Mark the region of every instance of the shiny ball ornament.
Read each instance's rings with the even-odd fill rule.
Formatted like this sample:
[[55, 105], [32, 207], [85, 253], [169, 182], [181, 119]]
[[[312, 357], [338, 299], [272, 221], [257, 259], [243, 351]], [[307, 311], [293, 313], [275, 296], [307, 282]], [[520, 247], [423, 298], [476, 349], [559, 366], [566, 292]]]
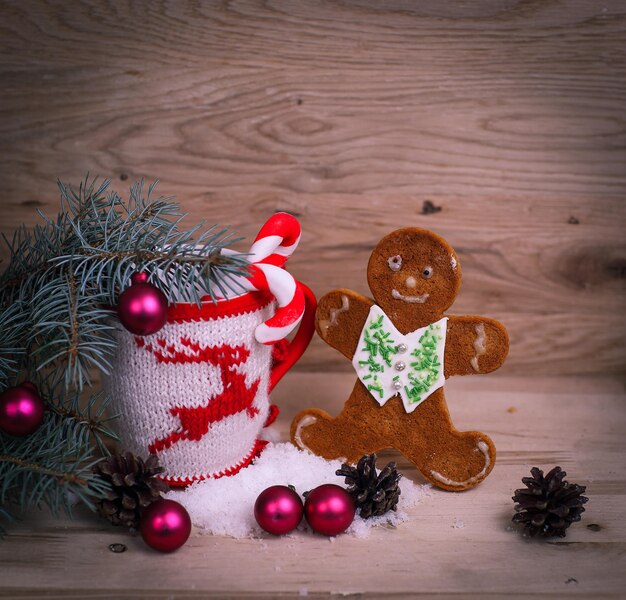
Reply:
[[142, 511], [140, 518], [140, 533], [145, 543], [154, 549], [165, 553], [174, 551], [183, 546], [189, 537], [191, 530], [191, 520], [188, 512], [182, 505], [175, 501], [167, 499], [160, 499], [151, 504]]
[[44, 417], [44, 404], [35, 386], [28, 381], [20, 385], [8, 389], [0, 394], [0, 429], [8, 434], [19, 437], [27, 436], [35, 432], [42, 424]]
[[168, 304], [165, 294], [155, 286], [147, 281], [148, 276], [145, 272], [135, 273], [131, 278], [132, 283], [119, 297], [117, 308], [117, 313], [121, 323], [131, 333], [142, 336], [154, 334], [162, 328], [166, 321]]
[[264, 490], [257, 498], [254, 508], [254, 515], [259, 526], [267, 532], [276, 535], [283, 535], [290, 532], [296, 528], [302, 519], [304, 509], [302, 501], [296, 491], [286, 486], [276, 485]]
[[305, 516], [308, 523], [315, 532], [329, 536], [335, 536], [345, 531], [353, 521], [356, 509], [354, 501], [346, 489], [334, 484], [324, 484], [311, 491], [307, 496], [304, 508]]

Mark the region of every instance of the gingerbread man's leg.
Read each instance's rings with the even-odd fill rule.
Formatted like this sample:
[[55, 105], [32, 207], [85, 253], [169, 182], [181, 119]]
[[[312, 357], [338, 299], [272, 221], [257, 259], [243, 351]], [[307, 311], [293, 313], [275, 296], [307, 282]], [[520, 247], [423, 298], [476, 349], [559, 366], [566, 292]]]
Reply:
[[390, 447], [389, 432], [380, 427], [378, 417], [381, 408], [358, 379], [353, 390], [338, 417], [333, 417], [324, 411], [317, 409], [310, 409], [300, 412], [294, 419], [291, 426], [291, 442], [301, 449], [306, 449], [327, 459], [344, 459], [354, 464], [362, 455]]
[[425, 478], [435, 486], [452, 491], [459, 491], [471, 488], [484, 479], [493, 469], [496, 453], [494, 444], [488, 436], [477, 431], [461, 432], [456, 430], [451, 422], [445, 400], [443, 389], [439, 389], [402, 420], [398, 421], [398, 427], [393, 446], [415, 464]]

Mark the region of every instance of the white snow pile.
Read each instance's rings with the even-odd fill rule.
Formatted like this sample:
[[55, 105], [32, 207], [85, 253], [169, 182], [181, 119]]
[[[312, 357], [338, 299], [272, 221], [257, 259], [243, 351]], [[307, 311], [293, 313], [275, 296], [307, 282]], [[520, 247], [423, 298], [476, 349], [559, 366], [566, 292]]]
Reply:
[[[254, 463], [233, 476], [199, 482], [182, 491], [171, 491], [165, 496], [183, 504], [190, 514], [193, 523], [202, 534], [224, 535], [239, 538], [268, 535], [257, 524], [254, 517], [254, 504], [259, 494], [265, 489], [273, 485], [292, 485], [300, 495], [322, 484], [329, 483], [344, 485], [344, 479], [334, 474], [341, 466], [341, 462], [337, 460], [329, 461], [297, 448], [289, 443], [270, 443]], [[404, 477], [400, 482], [401, 492], [397, 511], [390, 511], [384, 515], [364, 520], [357, 515], [347, 533], [359, 538], [368, 537], [371, 528], [378, 525], [395, 526], [410, 519], [406, 510], [416, 505], [428, 492], [429, 485], [419, 485]], [[297, 529], [306, 529], [306, 523], [304, 519]]]

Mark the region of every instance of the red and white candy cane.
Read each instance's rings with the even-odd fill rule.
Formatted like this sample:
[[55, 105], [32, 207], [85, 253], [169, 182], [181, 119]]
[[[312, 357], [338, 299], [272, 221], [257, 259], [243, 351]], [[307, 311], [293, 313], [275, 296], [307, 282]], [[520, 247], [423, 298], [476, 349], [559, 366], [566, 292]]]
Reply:
[[263, 225], [250, 249], [248, 260], [253, 264], [260, 263], [282, 267], [297, 247], [301, 236], [301, 227], [296, 218], [287, 213], [276, 213]]
[[250, 266], [251, 275], [248, 281], [253, 290], [269, 290], [276, 299], [277, 307], [275, 314], [271, 318], [257, 326], [255, 330], [255, 338], [262, 344], [272, 344], [286, 337], [299, 323], [303, 316], [305, 308], [304, 294], [300, 286], [288, 272], [279, 267], [269, 264], [257, 263]]
[[305, 299], [302, 287], [283, 267], [299, 243], [301, 232], [300, 225], [296, 218], [287, 213], [276, 213], [264, 224], [251, 247], [248, 257], [250, 276], [238, 282], [248, 291], [268, 291], [276, 298], [277, 306], [275, 314], [255, 329], [255, 337], [261, 344], [272, 344], [286, 337], [300, 322], [305, 310]]

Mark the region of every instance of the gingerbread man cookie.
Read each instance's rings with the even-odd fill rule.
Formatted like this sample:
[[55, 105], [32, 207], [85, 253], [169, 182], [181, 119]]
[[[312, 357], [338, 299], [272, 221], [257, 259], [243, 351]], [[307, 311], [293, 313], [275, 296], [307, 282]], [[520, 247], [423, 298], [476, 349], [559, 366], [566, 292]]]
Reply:
[[351, 360], [358, 377], [352, 392], [339, 416], [333, 417], [320, 409], [309, 409], [297, 414], [291, 426], [291, 440], [297, 446], [329, 459], [343, 458], [354, 463], [363, 455], [391, 447], [402, 452], [433, 485], [455, 491], [469, 489], [484, 479], [494, 467], [496, 453], [494, 443], [484, 434], [476, 431], [460, 432], [452, 424], [445, 399], [443, 385], [449, 376], [492, 372], [501, 366], [508, 352], [508, 336], [504, 327], [495, 320], [478, 316], [445, 316], [444, 312], [452, 305], [461, 285], [461, 270], [457, 255], [446, 241], [432, 232], [417, 228], [404, 228], [391, 233], [380, 241], [372, 253], [367, 269], [368, 281], [374, 300], [347, 289], [339, 289], [326, 294], [319, 302], [316, 315], [316, 330], [323, 340]]

